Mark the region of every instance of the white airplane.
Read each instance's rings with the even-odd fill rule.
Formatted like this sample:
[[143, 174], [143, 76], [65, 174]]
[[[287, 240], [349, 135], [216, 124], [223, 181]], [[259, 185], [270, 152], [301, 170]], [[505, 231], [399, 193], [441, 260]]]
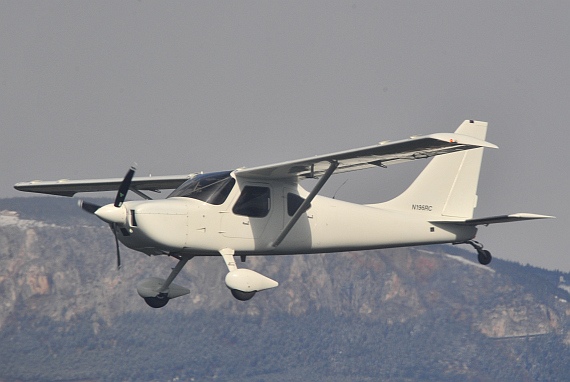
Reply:
[[[472, 245], [477, 250], [479, 263], [488, 265], [492, 255], [474, 240], [478, 225], [544, 218], [551, 216], [522, 213], [473, 219], [473, 211], [477, 202], [477, 186], [484, 147], [498, 148], [485, 140], [487, 123], [469, 120], [462, 123], [455, 133], [439, 133], [392, 142], [383, 142], [373, 146], [264, 166], [216, 173], [133, 178], [135, 169], [131, 168], [123, 179], [39, 181], [19, 183], [13, 187], [22, 191], [71, 196], [79, 192], [108, 191], [118, 190], [114, 204], [102, 206], [80, 201], [81, 207], [109, 224], [116, 237], [118, 266], [120, 267], [119, 243], [148, 255], [167, 255], [179, 260], [167, 279], [150, 278], [138, 283], [137, 290], [149, 306], [156, 308], [164, 307], [169, 300], [190, 293], [188, 289], [172, 282], [187, 262], [195, 256], [221, 256], [229, 270], [224, 281], [235, 298], [248, 301], [257, 292], [278, 286], [277, 282], [252, 270], [237, 267], [234, 256], [239, 256], [244, 263], [247, 256], [322, 253], [447, 243]], [[317, 195], [332, 174], [368, 168], [379, 167], [435, 156], [406, 191], [392, 200], [377, 204], [361, 205]], [[166, 199], [153, 200], [141, 191], [156, 191], [161, 189], [175, 189]], [[309, 193], [298, 184], [306, 178], [320, 179]], [[144, 199], [139, 201], [124, 201], [129, 189]]]

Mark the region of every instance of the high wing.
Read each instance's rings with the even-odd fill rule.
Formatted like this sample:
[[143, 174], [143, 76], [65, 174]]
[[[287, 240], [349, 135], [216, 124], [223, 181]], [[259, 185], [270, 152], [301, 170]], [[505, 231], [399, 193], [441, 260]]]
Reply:
[[[117, 191], [123, 179], [121, 178], [111, 178], [107, 179], [75, 180], [64, 179], [56, 181], [34, 181], [17, 183], [14, 188], [21, 191], [40, 193], [70, 197], [80, 192]], [[140, 191], [145, 190], [154, 191], [162, 189], [174, 189], [197, 174], [189, 174], [187, 175], [164, 176], [148, 177], [136, 177], [132, 179], [131, 185], [131, 189], [135, 191]]]
[[[298, 180], [323, 176], [334, 162], [335, 169], [329, 173], [338, 173], [380, 166], [384, 166], [464, 150], [482, 147], [498, 148], [494, 144], [465, 135], [450, 133], [438, 133], [429, 135], [413, 137], [405, 140], [383, 143], [377, 145], [307, 158], [270, 165], [237, 170], [236, 175], [241, 177], [257, 179], [287, 179]], [[122, 177], [106, 179], [42, 181], [20, 182], [13, 187], [21, 191], [40, 193], [64, 196], [72, 196], [80, 192], [117, 191], [122, 181]], [[174, 189], [196, 174], [183, 175], [147, 177], [136, 177], [132, 179], [131, 190], [136, 192], [146, 190]]]
[[383, 167], [388, 165], [450, 153], [458, 151], [482, 147], [498, 148], [497, 146], [485, 141], [465, 135], [452, 133], [438, 133], [429, 135], [412, 137], [404, 140], [382, 143], [372, 146], [344, 151], [270, 165], [237, 170], [236, 175], [240, 177], [258, 179], [284, 179], [301, 180], [307, 178], [321, 177], [330, 167], [332, 163], [339, 163], [334, 173], [340, 173], [374, 167]]
[[556, 218], [553, 216], [541, 215], [537, 214], [525, 213], [517, 213], [513, 214], [493, 216], [489, 217], [470, 219], [462, 221], [435, 221], [431, 223], [451, 223], [461, 225], [475, 226], [480, 225], [487, 225], [492, 224], [519, 221], [539, 219]]

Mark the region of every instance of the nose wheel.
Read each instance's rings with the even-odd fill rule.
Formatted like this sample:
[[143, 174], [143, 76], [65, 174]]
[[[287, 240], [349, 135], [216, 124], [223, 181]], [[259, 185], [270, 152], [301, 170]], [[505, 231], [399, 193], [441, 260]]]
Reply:
[[483, 265], [487, 265], [491, 263], [492, 259], [492, 255], [491, 254], [488, 250], [484, 250], [483, 248], [483, 244], [480, 243], [474, 240], [470, 240], [465, 242], [466, 244], [470, 244], [477, 251], [478, 255], [478, 259], [479, 263]]

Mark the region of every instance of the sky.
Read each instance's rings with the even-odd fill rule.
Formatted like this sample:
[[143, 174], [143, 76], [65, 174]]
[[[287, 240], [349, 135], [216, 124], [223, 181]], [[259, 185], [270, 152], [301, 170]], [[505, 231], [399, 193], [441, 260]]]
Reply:
[[[567, 196], [570, 129], [570, 2], [500, 1], [269, 1], [121, 1], [2, 1], [0, 8], [0, 199], [25, 195], [12, 188], [19, 181], [123, 177], [133, 161], [139, 165], [137, 175], [173, 175], [251, 167], [376, 144], [381, 141], [403, 139], [413, 135], [454, 131], [466, 118], [490, 122], [486, 140], [499, 146], [498, 150], [485, 149], [479, 185], [475, 217], [522, 212], [556, 215], [557, 219], [482, 226], [477, 237], [495, 257], [546, 268], [570, 271], [568, 251], [570, 200]], [[321, 193], [360, 204], [386, 201], [404, 191], [428, 161], [415, 162], [333, 176]]]

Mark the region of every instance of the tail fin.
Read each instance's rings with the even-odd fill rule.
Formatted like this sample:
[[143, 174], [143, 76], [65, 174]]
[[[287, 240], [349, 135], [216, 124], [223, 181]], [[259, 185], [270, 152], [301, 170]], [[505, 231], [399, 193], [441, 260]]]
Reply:
[[[476, 194], [483, 151], [483, 147], [434, 157], [407, 190], [392, 200], [373, 206], [383, 208], [407, 211], [416, 211], [433, 215], [466, 218], [472, 218], [477, 199]], [[468, 120], [463, 122], [454, 133], [471, 136], [483, 140], [485, 139], [488, 123]]]

